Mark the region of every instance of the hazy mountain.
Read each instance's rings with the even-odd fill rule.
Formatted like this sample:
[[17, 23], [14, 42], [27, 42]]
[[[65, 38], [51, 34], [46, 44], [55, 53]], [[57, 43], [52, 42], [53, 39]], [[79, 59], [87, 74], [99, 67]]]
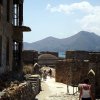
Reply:
[[30, 48], [30, 50], [45, 51], [59, 51], [74, 50], [79, 50], [94, 51], [99, 51], [100, 49], [100, 36], [99, 36], [94, 33], [84, 31], [80, 31], [80, 32], [70, 37], [62, 39], [60, 39], [52, 37], [48, 37], [39, 41], [31, 43], [28, 43], [24, 42], [24, 50], [29, 50]]

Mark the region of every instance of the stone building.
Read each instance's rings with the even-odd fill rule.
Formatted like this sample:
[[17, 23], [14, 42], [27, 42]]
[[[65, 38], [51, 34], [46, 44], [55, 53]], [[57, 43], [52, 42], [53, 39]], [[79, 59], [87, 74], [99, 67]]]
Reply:
[[32, 50], [23, 50], [22, 55], [22, 62], [25, 64], [35, 64], [33, 63], [38, 62], [38, 51]]
[[51, 54], [41, 54], [38, 58], [38, 63], [43, 66], [44, 65], [52, 67], [55, 67], [55, 65], [58, 59], [59, 58]]
[[14, 70], [20, 70], [22, 68], [21, 61], [22, 54], [23, 40], [23, 32], [28, 31], [30, 31], [30, 28], [25, 26], [23, 26], [23, 0], [0, 0], [0, 74], [3, 73]]
[[58, 57], [58, 52], [54, 52], [46, 51], [41, 51], [40, 54], [51, 54], [57, 57]]
[[[64, 83], [68, 85], [76, 86], [83, 81], [85, 77], [89, 77], [92, 85], [94, 86], [94, 94], [95, 92], [96, 96], [100, 96], [100, 91], [99, 93], [100, 87], [100, 76], [99, 78], [100, 70], [100, 53], [94, 52], [78, 51], [70, 51], [68, 52], [67, 50], [66, 56], [67, 56], [66, 58], [68, 59], [58, 61], [56, 64], [56, 81]], [[70, 56], [69, 54], [70, 54], [72, 55]], [[81, 57], [82, 55], [82, 59]], [[68, 56], [67, 54], [68, 53]], [[72, 54], [71, 53], [72, 52]]]

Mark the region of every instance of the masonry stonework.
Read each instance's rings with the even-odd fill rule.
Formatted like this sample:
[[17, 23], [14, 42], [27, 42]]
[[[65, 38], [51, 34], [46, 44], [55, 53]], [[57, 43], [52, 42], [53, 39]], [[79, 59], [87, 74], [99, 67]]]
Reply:
[[25, 1], [21, 0], [0, 0], [0, 74], [2, 74], [6, 72], [13, 71], [17, 69], [21, 70], [22, 66], [22, 58], [21, 60], [22, 56], [22, 53], [23, 31], [25, 32], [26, 31], [30, 31], [30, 28], [25, 26], [23, 26], [23, 2]]
[[34, 50], [23, 50], [22, 54], [22, 58], [23, 64], [35, 64], [33, 63], [38, 62], [38, 52]]
[[[99, 78], [100, 74], [100, 53], [98, 52], [94, 52], [78, 51], [69, 51], [69, 52], [67, 51], [66, 55], [66, 59], [65, 60], [61, 60], [57, 62], [56, 67], [56, 81], [64, 83], [68, 85], [77, 86], [78, 86], [79, 83], [83, 82], [84, 78], [87, 77], [89, 78], [91, 83], [93, 86], [93, 91], [97, 97], [100, 96], [100, 91], [99, 93], [100, 87], [100, 76]], [[67, 54], [68, 53], [68, 56]]]

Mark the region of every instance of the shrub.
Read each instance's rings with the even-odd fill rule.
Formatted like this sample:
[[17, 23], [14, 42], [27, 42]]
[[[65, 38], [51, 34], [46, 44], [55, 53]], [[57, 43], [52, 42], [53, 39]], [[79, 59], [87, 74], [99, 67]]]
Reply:
[[23, 70], [24, 74], [32, 74], [33, 72], [33, 66], [31, 65], [24, 65]]

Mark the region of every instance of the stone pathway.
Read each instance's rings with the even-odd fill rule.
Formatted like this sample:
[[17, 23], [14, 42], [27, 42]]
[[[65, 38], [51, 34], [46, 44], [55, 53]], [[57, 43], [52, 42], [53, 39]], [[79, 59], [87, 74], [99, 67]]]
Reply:
[[69, 87], [70, 92], [69, 90], [70, 94], [71, 95], [67, 94], [67, 88], [66, 84], [55, 82], [55, 79], [53, 78], [48, 77], [46, 81], [41, 80], [43, 81], [41, 83], [42, 87], [42, 91], [36, 96], [36, 100], [78, 100], [78, 94], [74, 95], [72, 95], [73, 91], [73, 88], [71, 87]]

